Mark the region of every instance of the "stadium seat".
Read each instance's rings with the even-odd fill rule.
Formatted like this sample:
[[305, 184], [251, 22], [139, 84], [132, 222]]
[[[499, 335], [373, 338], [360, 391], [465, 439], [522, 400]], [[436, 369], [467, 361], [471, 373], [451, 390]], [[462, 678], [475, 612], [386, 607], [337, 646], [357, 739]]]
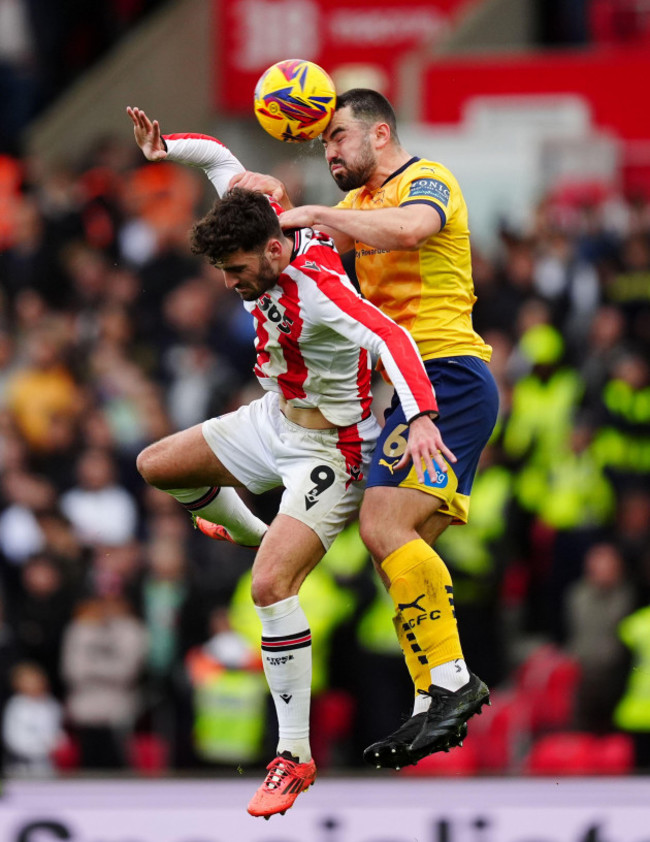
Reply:
[[540, 737], [533, 745], [524, 764], [525, 772], [531, 775], [621, 775], [631, 773], [634, 765], [634, 748], [630, 738], [623, 734], [612, 734], [600, 736], [582, 732], [561, 732]]
[[553, 728], [563, 728], [570, 724], [573, 715], [576, 691], [580, 675], [579, 665], [572, 659], [567, 657], [557, 661], [548, 678], [545, 692], [539, 699], [539, 703], [535, 708], [536, 718], [533, 722], [533, 726]]
[[647, 8], [636, 0], [592, 0], [589, 6], [588, 13], [589, 28], [592, 39], [599, 44], [647, 44], [650, 40], [650, 27], [648, 23]]
[[635, 764], [635, 752], [633, 740], [628, 734], [615, 733], [599, 737], [595, 753], [595, 761], [598, 767], [598, 773], [606, 775], [625, 775], [633, 772]]
[[581, 670], [575, 660], [552, 645], [543, 645], [534, 651], [518, 669], [516, 679], [516, 691], [522, 702], [530, 706], [530, 728], [535, 733], [550, 729], [566, 729], [570, 726], [574, 708], [575, 696]]
[[506, 772], [513, 771], [521, 752], [521, 745], [528, 740], [530, 711], [525, 699], [511, 691], [492, 691], [491, 696], [491, 706], [484, 708], [480, 716], [475, 717], [469, 722], [470, 736], [477, 750], [480, 768], [487, 772]]
[[533, 745], [524, 764], [524, 771], [531, 775], [556, 775], [560, 776], [581, 775], [591, 775], [596, 773], [594, 766], [594, 737], [590, 734], [578, 732], [563, 732], [540, 737]]
[[355, 700], [348, 692], [341, 690], [329, 690], [315, 697], [312, 703], [311, 728], [311, 739], [312, 751], [321, 769], [327, 767], [332, 762], [332, 750], [337, 744], [349, 737], [352, 727], [355, 708]]
[[153, 733], [140, 733], [132, 735], [128, 747], [128, 755], [131, 768], [145, 775], [154, 775], [161, 774], [167, 770], [169, 765], [169, 747], [166, 741], [160, 735]]
[[80, 760], [80, 752], [78, 744], [74, 738], [67, 733], [52, 753], [52, 761], [56, 769], [60, 771], [71, 771], [79, 768]]

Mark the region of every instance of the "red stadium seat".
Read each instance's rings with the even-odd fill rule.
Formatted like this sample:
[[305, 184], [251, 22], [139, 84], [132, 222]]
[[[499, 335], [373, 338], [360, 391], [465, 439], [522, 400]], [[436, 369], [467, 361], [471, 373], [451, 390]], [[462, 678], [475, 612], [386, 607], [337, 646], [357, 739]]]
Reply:
[[591, 0], [588, 13], [589, 26], [592, 39], [599, 44], [632, 44], [647, 43], [650, 39], [650, 23], [647, 12], [647, 7], [635, 0]]
[[533, 732], [538, 732], [548, 729], [565, 729], [569, 727], [572, 719], [577, 686], [580, 676], [580, 668], [576, 661], [552, 645], [543, 645], [534, 651], [518, 670], [516, 680], [517, 693], [523, 703], [528, 704], [530, 708], [530, 726]]
[[634, 770], [635, 762], [635, 754], [634, 743], [628, 734], [616, 733], [599, 737], [595, 752], [595, 760], [600, 774], [611, 775], [624, 775], [629, 774]]
[[469, 734], [477, 747], [480, 769], [491, 772], [505, 772], [512, 771], [521, 752], [522, 743], [528, 740], [530, 711], [525, 699], [513, 692], [505, 691], [492, 691], [491, 696], [491, 706], [484, 708], [480, 716], [472, 718], [469, 723]]
[[597, 774], [594, 765], [594, 735], [578, 732], [562, 732], [541, 737], [533, 744], [523, 767], [527, 773], [533, 775], [552, 775], [564, 776]]
[[135, 770], [147, 775], [155, 775], [164, 773], [169, 767], [169, 747], [166, 741], [159, 735], [152, 733], [140, 733], [132, 736], [130, 740], [128, 750], [130, 766]]
[[66, 734], [52, 753], [52, 761], [56, 769], [60, 771], [71, 771], [79, 768], [80, 760], [80, 752], [78, 744], [72, 736]]
[[311, 743], [313, 753], [320, 767], [324, 768], [332, 763], [332, 749], [340, 742], [346, 739], [351, 732], [355, 709], [355, 700], [348, 692], [341, 690], [329, 690], [315, 697], [312, 703], [311, 728]]
[[543, 736], [533, 745], [525, 762], [525, 771], [532, 775], [621, 775], [630, 773], [634, 767], [634, 748], [630, 738], [623, 734], [612, 734], [601, 736], [580, 732], [562, 732]]
[[568, 657], [558, 661], [551, 671], [546, 686], [545, 696], [540, 697], [539, 704], [536, 708], [536, 723], [539, 727], [562, 728], [570, 724], [573, 715], [576, 691], [580, 675], [579, 665], [572, 659]]

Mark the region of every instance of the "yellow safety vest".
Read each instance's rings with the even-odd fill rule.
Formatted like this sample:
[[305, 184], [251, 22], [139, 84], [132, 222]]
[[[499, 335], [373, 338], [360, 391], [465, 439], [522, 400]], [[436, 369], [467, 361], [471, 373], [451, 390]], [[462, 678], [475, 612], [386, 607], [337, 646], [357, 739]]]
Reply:
[[621, 729], [634, 732], [650, 732], [650, 606], [646, 606], [627, 617], [619, 623], [619, 636], [623, 643], [634, 652], [634, 660], [625, 691], [614, 712], [614, 722]]

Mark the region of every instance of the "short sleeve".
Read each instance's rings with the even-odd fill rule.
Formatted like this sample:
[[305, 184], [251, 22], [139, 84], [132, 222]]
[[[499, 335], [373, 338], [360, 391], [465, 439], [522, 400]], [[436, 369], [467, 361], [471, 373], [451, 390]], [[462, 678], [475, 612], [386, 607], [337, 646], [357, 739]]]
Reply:
[[399, 201], [400, 206], [415, 204], [426, 204], [434, 207], [441, 217], [442, 225], [446, 224], [453, 200], [454, 180], [445, 168], [422, 160], [417, 167], [410, 168], [407, 175], [400, 186]]

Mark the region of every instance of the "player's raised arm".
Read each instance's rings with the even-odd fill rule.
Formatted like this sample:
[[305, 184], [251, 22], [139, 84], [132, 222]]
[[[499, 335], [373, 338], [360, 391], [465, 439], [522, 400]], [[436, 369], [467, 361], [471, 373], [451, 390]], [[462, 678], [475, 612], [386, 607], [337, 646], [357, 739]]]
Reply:
[[228, 189], [228, 185], [233, 176], [244, 171], [243, 165], [227, 147], [215, 137], [198, 133], [162, 134], [157, 120], [150, 120], [141, 108], [128, 107], [127, 112], [133, 122], [135, 140], [147, 159], [154, 162], [164, 160], [203, 169], [219, 195], [223, 195]]
[[150, 161], [159, 161], [167, 157], [167, 151], [161, 133], [159, 124], [157, 120], [151, 121], [143, 110], [137, 107], [127, 107], [126, 111], [133, 123], [135, 140], [137, 144], [141, 149], [145, 157]]

